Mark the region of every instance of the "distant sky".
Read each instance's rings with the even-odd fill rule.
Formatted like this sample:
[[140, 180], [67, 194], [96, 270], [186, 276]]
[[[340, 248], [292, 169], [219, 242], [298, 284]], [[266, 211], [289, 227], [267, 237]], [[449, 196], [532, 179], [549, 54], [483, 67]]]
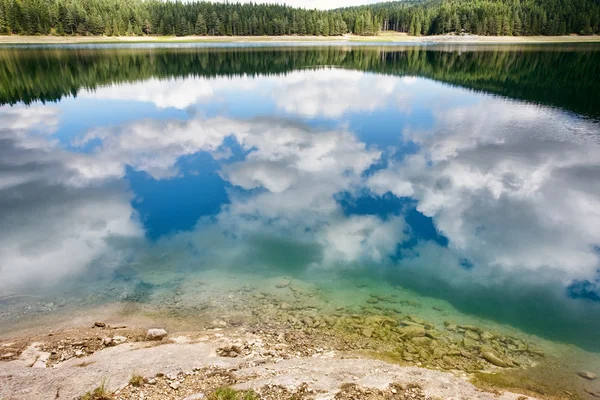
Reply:
[[[287, 0], [283, 1], [263, 0], [254, 0], [253, 3], [274, 3], [285, 4], [297, 7], [309, 8], [328, 9], [341, 7], [367, 4], [379, 2], [383, 0]], [[233, 1], [229, 1], [233, 3], [237, 1], [244, 3], [250, 2], [250, 0], [235, 0]], [[214, 2], [223, 2], [226, 0], [210, 0]]]

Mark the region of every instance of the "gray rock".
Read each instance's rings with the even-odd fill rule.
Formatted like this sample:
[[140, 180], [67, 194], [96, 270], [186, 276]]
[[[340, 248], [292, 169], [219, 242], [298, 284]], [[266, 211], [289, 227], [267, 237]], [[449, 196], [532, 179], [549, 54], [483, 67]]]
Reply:
[[171, 383], [170, 384], [169, 386], [174, 390], [178, 390], [180, 388], [181, 384], [179, 381], [175, 381]]
[[149, 329], [147, 332], [146, 336], [146, 340], [162, 340], [166, 335], [167, 337], [167, 331], [163, 329], [159, 329], [155, 328], [153, 329]]

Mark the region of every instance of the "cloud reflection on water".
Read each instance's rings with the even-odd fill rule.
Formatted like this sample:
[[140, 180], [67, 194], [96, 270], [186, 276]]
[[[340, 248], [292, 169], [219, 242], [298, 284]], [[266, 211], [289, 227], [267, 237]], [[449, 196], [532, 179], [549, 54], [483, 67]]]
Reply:
[[[1, 219], [5, 234], [0, 241], [0, 264], [3, 276], [15, 281], [41, 281], [51, 276], [57, 279], [82, 270], [100, 257], [113, 255], [110, 237], [140, 238], [144, 233], [131, 203], [135, 194], [122, 182], [129, 169], [147, 174], [153, 181], [184, 179], [194, 172], [182, 166], [181, 159], [200, 153], [210, 154], [217, 164], [230, 200], [214, 215], [200, 219], [195, 229], [164, 236], [148, 246], [182, 249], [198, 265], [253, 265], [259, 267], [282, 259], [269, 259], [268, 248], [281, 246], [292, 256], [284, 261], [299, 268], [392, 267], [417, 280], [439, 279], [457, 290], [517, 286], [523, 290], [544, 288], [567, 301], [564, 290], [573, 280], [595, 280], [599, 269], [600, 219], [600, 153], [598, 124], [552, 109], [472, 93], [445, 86], [438, 91], [422, 92], [433, 85], [418, 78], [403, 79], [352, 72], [325, 69], [264, 78], [166, 80], [104, 88], [85, 95], [101, 99], [149, 100], [158, 107], [190, 108], [188, 120], [162, 120], [146, 119], [112, 127], [97, 127], [70, 139], [74, 150], [96, 142], [89, 152], [68, 151], [53, 136], [61, 116], [53, 107], [2, 108], [2, 173], [0, 181]], [[368, 136], [358, 136], [344, 116], [386, 108], [408, 112], [418, 96], [432, 116], [426, 125], [407, 119], [389, 147], [371, 143]], [[403, 208], [382, 214], [367, 211], [348, 214], [337, 197], [342, 193], [351, 200], [366, 195], [379, 202], [383, 197], [410, 198], [449, 243], [445, 247], [429, 237], [411, 241], [413, 232]], [[252, 118], [241, 118], [227, 108], [213, 116], [201, 111], [208, 99], [234, 103], [232, 92], [246, 91], [268, 97], [277, 110], [254, 108]], [[416, 144], [414, 154], [396, 154], [407, 141]], [[315, 127], [310, 118], [323, 118], [335, 123]]]

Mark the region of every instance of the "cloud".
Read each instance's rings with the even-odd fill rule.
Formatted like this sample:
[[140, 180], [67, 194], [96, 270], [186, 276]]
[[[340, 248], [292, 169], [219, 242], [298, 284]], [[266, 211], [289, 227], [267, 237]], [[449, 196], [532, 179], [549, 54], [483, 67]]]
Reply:
[[213, 100], [223, 90], [249, 90], [255, 87], [256, 81], [248, 77], [239, 77], [232, 79], [225, 77], [217, 77], [215, 78], [176, 78], [162, 79], [152, 78], [142, 82], [124, 83], [100, 87], [93, 90], [84, 90], [79, 93], [77, 97], [104, 100], [135, 101], [152, 103], [159, 108], [168, 108], [185, 109], [193, 105]]
[[[61, 149], [51, 137], [58, 119], [58, 110], [50, 107], [15, 107], [0, 109], [0, 203], [0, 225], [3, 233], [0, 237], [0, 273], [2, 277], [1, 291], [16, 290], [19, 286], [29, 284], [50, 284], [59, 282], [65, 277], [83, 272], [90, 264], [108, 256], [113, 259], [118, 256], [109, 243], [112, 238], [135, 238], [143, 235], [130, 204], [130, 196], [122, 185], [84, 185], [80, 171], [73, 167], [73, 159], [78, 157]], [[75, 180], [81, 185], [72, 185]]]
[[192, 106], [209, 102], [226, 102], [231, 94], [244, 92], [262, 96], [275, 102], [276, 106], [287, 113], [303, 116], [316, 117], [338, 118], [349, 112], [370, 112], [388, 107], [392, 107], [404, 111], [410, 110], [410, 93], [403, 88], [413, 81], [392, 77], [334, 68], [321, 68], [323, 69], [295, 71], [282, 75], [250, 77], [244, 76], [233, 79], [226, 77], [203, 78], [151, 79], [143, 82], [127, 83], [100, 87], [93, 90], [82, 91], [77, 97], [105, 100], [148, 102], [161, 109], [166, 108], [186, 109]]
[[[485, 97], [477, 105], [437, 109], [435, 113], [436, 123], [431, 131], [407, 131], [405, 138], [418, 144], [420, 148], [417, 154], [409, 156], [370, 177], [368, 184], [375, 195], [390, 192], [400, 196], [412, 195], [417, 202], [417, 210], [432, 218], [438, 230], [449, 239], [450, 247], [448, 251], [456, 254], [455, 260], [467, 259], [476, 267], [463, 275], [469, 277], [461, 281], [463, 285], [475, 282], [486, 285], [498, 284], [511, 275], [534, 276], [537, 281], [561, 281], [564, 285], [574, 279], [594, 278], [600, 265], [600, 260], [594, 248], [600, 241], [600, 186], [589, 178], [600, 171], [600, 149], [597, 125], [592, 122], [569, 117], [560, 111]], [[457, 260], [453, 268], [439, 269], [451, 281], [457, 276], [455, 271], [462, 268]]]
[[399, 91], [404, 83], [396, 78], [341, 69], [324, 69], [316, 71], [299, 71], [286, 76], [285, 80], [279, 83], [273, 91], [275, 100], [279, 108], [289, 113], [312, 117], [322, 116], [330, 118], [336, 118], [350, 112], [370, 112], [390, 106], [406, 111], [409, 107], [409, 97], [407, 92]]

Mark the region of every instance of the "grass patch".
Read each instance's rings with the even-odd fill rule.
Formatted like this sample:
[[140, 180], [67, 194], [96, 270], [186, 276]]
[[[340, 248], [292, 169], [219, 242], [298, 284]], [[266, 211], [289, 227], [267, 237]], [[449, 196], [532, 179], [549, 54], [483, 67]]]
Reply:
[[142, 386], [144, 382], [144, 378], [142, 376], [135, 374], [133, 374], [129, 381], [129, 383], [131, 386], [138, 387]]
[[107, 388], [107, 380], [103, 380], [101, 384], [97, 387], [91, 391], [89, 391], [79, 398], [81, 400], [113, 400], [112, 392], [111, 394]]
[[251, 390], [243, 392], [234, 389], [230, 387], [223, 387], [218, 389], [209, 396], [207, 400], [258, 400], [259, 396], [255, 392]]

